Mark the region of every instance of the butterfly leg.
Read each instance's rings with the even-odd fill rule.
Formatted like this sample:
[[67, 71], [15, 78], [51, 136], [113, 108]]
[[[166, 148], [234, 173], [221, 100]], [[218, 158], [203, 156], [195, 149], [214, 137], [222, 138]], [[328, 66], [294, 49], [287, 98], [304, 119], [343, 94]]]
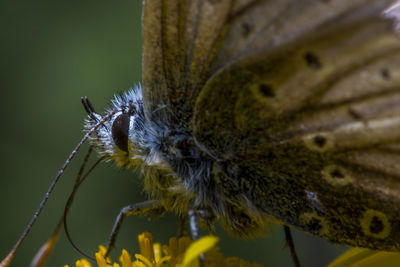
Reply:
[[137, 214], [142, 214], [140, 215], [149, 214], [160, 215], [165, 212], [165, 209], [161, 206], [160, 201], [156, 200], [150, 200], [127, 206], [121, 209], [121, 210], [117, 217], [110, 235], [108, 243], [107, 250], [105, 257], [107, 257], [110, 252], [114, 246], [118, 232], [123, 221], [126, 216]]
[[301, 265], [296, 252], [295, 249], [294, 243], [290, 228], [288, 226], [284, 226], [285, 237], [286, 241], [286, 245], [289, 247], [292, 259], [295, 266], [296, 267], [301, 267]]
[[186, 222], [187, 216], [182, 214], [180, 216], [179, 214], [178, 221], [179, 225], [178, 234], [179, 237], [187, 236], [186, 228], [185, 225], [186, 227]]
[[200, 235], [199, 230], [199, 226], [198, 222], [199, 212], [201, 211], [193, 210], [189, 210], [188, 214], [190, 226], [192, 236], [193, 240], [195, 240], [199, 239]]
[[[205, 210], [189, 210], [188, 212], [189, 222], [193, 240], [198, 240], [200, 237], [199, 223], [198, 220], [200, 218], [204, 220], [208, 225], [210, 228], [211, 217], [209, 213]], [[204, 254], [200, 254], [199, 258], [200, 262], [200, 266], [204, 266], [205, 259]]]

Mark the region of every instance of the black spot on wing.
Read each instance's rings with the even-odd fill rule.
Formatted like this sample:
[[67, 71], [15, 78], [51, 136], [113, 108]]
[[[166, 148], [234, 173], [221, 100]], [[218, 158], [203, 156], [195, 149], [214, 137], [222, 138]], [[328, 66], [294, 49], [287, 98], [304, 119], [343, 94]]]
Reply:
[[370, 232], [374, 234], [378, 234], [383, 231], [384, 227], [384, 225], [381, 219], [376, 216], [374, 216], [371, 221], [369, 228], [370, 228]]
[[260, 84], [259, 86], [259, 90], [262, 95], [269, 98], [275, 97], [276, 95], [273, 89], [270, 85], [264, 84]]
[[322, 65], [319, 58], [313, 53], [308, 51], [304, 54], [304, 58], [306, 62], [309, 67], [315, 70], [318, 70], [322, 68]]
[[325, 146], [327, 142], [327, 141], [326, 137], [319, 135], [317, 135], [313, 137], [314, 144], [319, 147], [321, 148]]
[[387, 68], [383, 68], [380, 73], [383, 79], [388, 80], [390, 80], [391, 76], [390, 72]]
[[245, 22], [244, 21], [241, 25], [241, 32], [243, 37], [247, 37], [250, 33], [252, 29], [252, 27], [249, 23]]
[[358, 120], [362, 119], [362, 115], [352, 108], [350, 108], [352, 107], [348, 108], [348, 113], [353, 119]]
[[333, 169], [330, 173], [331, 177], [334, 178], [339, 179], [343, 179], [345, 177], [341, 170], [339, 169]]
[[218, 4], [222, 1], [220, 0], [208, 0], [208, 2], [215, 5], [216, 4]]
[[308, 223], [307, 226], [309, 230], [313, 233], [319, 233], [321, 231], [322, 227], [321, 222], [320, 220], [316, 218], [312, 218]]

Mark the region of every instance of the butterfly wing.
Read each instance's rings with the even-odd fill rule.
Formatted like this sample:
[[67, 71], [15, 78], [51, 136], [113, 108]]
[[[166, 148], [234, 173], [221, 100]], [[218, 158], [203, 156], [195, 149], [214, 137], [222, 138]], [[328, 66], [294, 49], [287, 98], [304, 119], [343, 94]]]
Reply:
[[206, 1], [179, 1], [175, 0], [169, 1], [150, 0], [145, 1], [143, 15], [143, 93], [146, 112], [147, 116], [180, 125], [189, 118], [184, 114], [190, 114], [199, 91], [204, 84], [209, 62], [213, 52], [213, 48], [223, 26], [226, 15], [229, 11], [229, 5], [228, 1], [215, 6], [210, 4]]
[[180, 124], [191, 118], [195, 102], [206, 81], [220, 69], [241, 58], [249, 56], [259, 50], [266, 50], [283, 44], [326, 23], [338, 16], [355, 11], [364, 5], [372, 6], [370, 10], [374, 10], [374, 6], [382, 6], [382, 1], [370, 1], [366, 0], [346, 1], [341, 0], [327, 1], [304, 0], [300, 2], [293, 0], [239, 0], [182, 1], [174, 0], [168, 1], [146, 0], [144, 4], [143, 15], [143, 90], [146, 112], [147, 116], [157, 117]]
[[286, 223], [336, 242], [381, 249], [399, 249], [400, 231], [398, 208], [399, 177], [400, 125], [399, 58], [400, 41], [392, 32], [390, 24], [379, 17], [380, 13], [391, 1], [375, 1], [369, 0], [347, 1], [338, 0], [324, 1], [309, 0], [299, 1], [145, 1], [143, 22], [143, 92], [147, 116], [185, 126], [193, 118], [193, 130], [199, 146], [224, 166], [222, 170], [238, 188], [226, 188], [228, 197], [238, 190], [244, 193], [256, 208]]
[[233, 9], [245, 9], [244, 7], [261, 1], [239, 1], [235, 5], [230, 1], [183, 1], [173, 0], [169, 1], [147, 0], [144, 2], [143, 19], [143, 93], [146, 115], [154, 120], [170, 121], [172, 124], [179, 125], [185, 124], [191, 118], [195, 101], [201, 89], [210, 75], [210, 65], [213, 61], [223, 38]]
[[219, 173], [222, 168], [228, 183], [235, 181], [233, 188], [226, 187], [225, 195], [232, 195], [236, 192], [244, 193], [257, 210], [261, 210], [279, 220], [303, 230], [323, 237], [333, 242], [386, 250], [400, 250], [400, 166], [400, 39], [392, 30], [391, 23], [380, 18], [380, 13], [391, 1], [296, 1], [279, 11], [277, 17], [265, 26], [271, 32], [258, 30], [247, 44], [233, 43], [239, 34], [238, 25], [253, 24], [243, 17], [251, 10], [246, 10], [231, 23], [225, 34], [227, 43], [222, 42], [210, 66], [210, 77], [197, 98], [194, 116], [194, 133], [198, 143], [205, 151], [219, 162]]

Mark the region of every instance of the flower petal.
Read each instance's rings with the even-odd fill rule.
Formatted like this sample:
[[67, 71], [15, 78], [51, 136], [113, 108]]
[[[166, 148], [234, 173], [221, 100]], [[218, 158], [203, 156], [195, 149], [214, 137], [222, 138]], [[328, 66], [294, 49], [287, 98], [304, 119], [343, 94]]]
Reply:
[[104, 254], [103, 256], [101, 252], [97, 252], [95, 255], [97, 263], [99, 267], [109, 267], [106, 262], [106, 260], [104, 258]]
[[144, 232], [138, 236], [138, 238], [140, 249], [140, 254], [147, 258], [151, 263], [154, 259], [153, 244], [153, 238], [152, 234], [148, 232]]
[[132, 262], [130, 254], [126, 251], [128, 250], [123, 249], [122, 252], [122, 253], [119, 259], [123, 267], [132, 267]]
[[214, 247], [217, 242], [218, 242], [218, 238], [214, 236], [204, 236], [190, 245], [186, 251], [184, 259], [182, 265], [182, 267], [187, 267], [198, 266], [198, 257], [202, 254]]
[[356, 267], [374, 267], [376, 266], [395, 267], [399, 266], [400, 258], [400, 253], [396, 252], [377, 251], [361, 248], [354, 248], [349, 250], [340, 256], [331, 263], [330, 263], [328, 267], [343, 267], [347, 266]]
[[135, 254], [136, 259], [139, 261], [143, 262], [145, 266], [151, 267], [153, 266], [152, 262], [148, 261], [150, 260], [148, 259], [144, 256], [140, 254]]
[[159, 243], [154, 243], [153, 246], [154, 258], [156, 263], [159, 262], [162, 257], [162, 251], [161, 244]]

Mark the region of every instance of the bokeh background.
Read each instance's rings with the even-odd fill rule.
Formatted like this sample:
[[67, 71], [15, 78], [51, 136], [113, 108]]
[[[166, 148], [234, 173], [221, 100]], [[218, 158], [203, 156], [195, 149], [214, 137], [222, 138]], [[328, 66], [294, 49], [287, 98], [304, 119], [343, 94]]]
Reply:
[[[12, 247], [30, 219], [56, 173], [70, 152], [82, 137], [82, 124], [85, 114], [80, 102], [80, 96], [88, 96], [99, 112], [105, 108], [113, 94], [131, 87], [141, 79], [141, 0], [84, 0], [57, 1], [43, 0], [1, 0], [0, 5], [0, 93], [1, 144], [0, 215], [0, 257], [4, 257]], [[116, 216], [122, 207], [145, 199], [141, 179], [130, 170], [121, 170], [111, 163], [105, 163], [96, 169], [80, 189], [69, 217], [69, 228], [76, 243], [84, 250], [90, 253], [96, 252], [98, 244], [105, 244]], [[45, 209], [17, 255], [12, 266], [27, 266], [37, 250], [49, 236], [63, 211], [64, 205], [83, 156], [82, 151], [76, 160], [71, 164], [58, 184]], [[217, 225], [217, 234], [221, 239], [219, 245], [226, 255], [237, 256], [269, 266], [291, 266], [289, 251], [285, 249], [283, 232], [278, 226], [269, 234], [269, 238], [246, 241], [231, 238]], [[177, 234], [177, 220], [173, 214], [168, 214], [162, 218], [153, 221], [135, 216], [127, 218], [123, 225], [115, 250], [119, 253], [122, 248], [126, 248], [132, 253], [137, 250], [137, 234], [147, 230], [153, 233], [156, 241], [167, 242], [168, 238]], [[295, 243], [303, 266], [324, 266], [346, 249], [294, 230]], [[62, 233], [59, 243], [46, 266], [55, 266], [71, 265], [82, 256], [75, 251]]]

